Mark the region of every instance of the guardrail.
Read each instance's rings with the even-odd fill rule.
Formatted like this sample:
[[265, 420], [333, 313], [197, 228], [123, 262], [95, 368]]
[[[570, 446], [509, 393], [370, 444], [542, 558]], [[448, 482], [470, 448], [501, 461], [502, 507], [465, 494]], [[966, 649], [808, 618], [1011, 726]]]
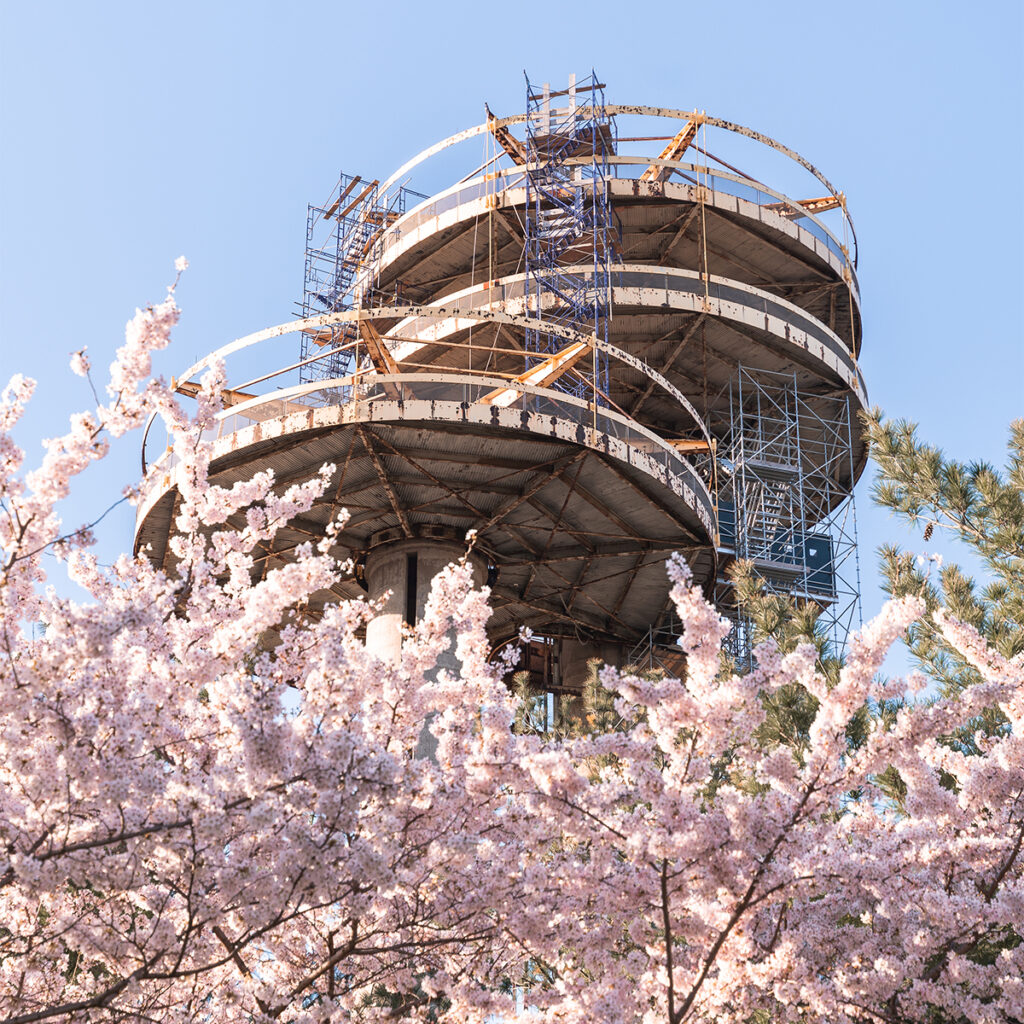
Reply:
[[[264, 421], [331, 406], [341, 407], [343, 422], [379, 421], [388, 419], [377, 406], [393, 404], [403, 412], [402, 418], [418, 418], [412, 403], [422, 403], [427, 410], [425, 418], [447, 421], [464, 419], [464, 410], [474, 406], [488, 410], [488, 419], [493, 420], [491, 397], [497, 392], [515, 392], [516, 398], [501, 407], [517, 413], [517, 429], [529, 429], [520, 414], [540, 416], [544, 435], [558, 436], [555, 420], [572, 425], [568, 433], [578, 443], [596, 450], [608, 450], [607, 438], [622, 444], [627, 464], [634, 465], [650, 475], [662, 476], [663, 482], [695, 509], [710, 531], [714, 531], [714, 504], [707, 484], [691, 463], [665, 440], [627, 416], [561, 392], [523, 384], [500, 376], [484, 376], [461, 373], [356, 375], [291, 387], [248, 399], [219, 412], [213, 428], [203, 433], [206, 440], [221, 440]], [[151, 481], [168, 476], [178, 463], [177, 455], [164, 444], [162, 455], [150, 464], [145, 452], [155, 441], [148, 427], [143, 448], [143, 469], [152, 469]]]
[[[713, 298], [765, 314], [797, 328], [816, 340], [842, 364], [851, 380], [859, 384], [862, 393], [866, 396], [866, 386], [851, 348], [835, 332], [797, 305], [756, 287], [710, 274], [706, 289], [703, 277], [695, 271], [624, 264], [611, 268], [610, 281], [612, 289], [643, 288]], [[450, 310], [466, 313], [488, 307], [521, 304], [523, 313], [536, 311], [525, 309], [525, 275], [513, 275], [495, 282], [460, 290], [439, 300], [439, 304]], [[400, 322], [389, 332], [405, 339], [421, 334], [433, 334], [437, 338], [438, 317], [419, 315]], [[583, 265], [565, 270], [579, 273], [584, 279], [593, 272], [593, 268]]]
[[[608, 157], [608, 163], [618, 169], [617, 179], [635, 180], [651, 165], [668, 168], [679, 174], [684, 182], [706, 189], [712, 196], [717, 192], [750, 202], [762, 208], [782, 206], [786, 210], [785, 219], [818, 238], [850, 273], [855, 292], [859, 296], [855, 262], [850, 258], [848, 249], [819, 218], [795, 200], [760, 183], [707, 166], [651, 157], [616, 155]], [[421, 225], [454, 210], [458, 221], [458, 211], [475, 212], [469, 209], [497, 192], [507, 192], [525, 185], [524, 167], [503, 169], [453, 185], [414, 207], [383, 233], [381, 240], [381, 255], [377, 266], [382, 266], [387, 252]], [[583, 164], [582, 159], [569, 159], [566, 164]]]
[[[414, 320], [421, 325], [445, 325], [455, 330], [462, 321], [505, 324], [525, 329], [537, 327], [536, 319], [499, 310], [440, 305], [436, 306], [393, 306], [332, 313], [270, 327], [227, 343], [186, 369], [175, 381], [193, 381], [211, 366], [262, 344], [273, 344], [283, 337], [302, 331], [317, 331], [345, 324], [354, 325], [360, 321], [388, 320], [408, 323]], [[254, 395], [247, 390], [253, 386], [272, 387], [284, 376], [295, 372], [301, 364], [294, 362], [241, 383], [231, 374], [226, 385], [228, 395], [236, 412], [267, 402], [298, 401], [313, 403], [307, 396], [320, 392], [327, 394], [328, 382], [318, 381], [275, 389], [266, 395]], [[641, 372], [669, 394], [692, 419], [695, 427], [710, 446], [711, 437], [705, 424], [685, 395], [661, 374], [642, 360], [599, 339], [565, 326], [545, 322], [544, 331], [569, 343], [582, 341]], [[325, 351], [324, 356], [350, 351], [356, 368], [365, 364], [366, 347], [357, 339]], [[349, 377], [334, 378], [330, 386], [336, 388], [356, 386], [360, 379], [370, 382], [385, 379], [368, 367]], [[143, 472], [149, 463], [146, 453], [155, 414], [147, 425], [143, 441]], [[514, 376], [492, 374], [489, 379], [513, 384]], [[468, 371], [450, 368], [456, 375]], [[595, 393], [595, 401], [603, 397]], [[365, 359], [360, 359], [360, 348]]]
[[[748, 127], [701, 112], [645, 105], [606, 104], [603, 109], [604, 116], [662, 119], [679, 122], [688, 122], [697, 118], [701, 126], [720, 128], [729, 133], [750, 139], [792, 160], [817, 180], [829, 195], [838, 196], [839, 191], [822, 172], [799, 153], [771, 137]], [[456, 133], [431, 145], [405, 162], [386, 179], [380, 187], [380, 192], [386, 192], [399, 181], [406, 182], [414, 169], [446, 149], [497, 130], [526, 122], [528, 114], [522, 113], [500, 118], [494, 118]], [[844, 205], [843, 218], [850, 235], [853, 267], [857, 264], [857, 243], [855, 227], [848, 211]], [[577, 110], [581, 117], [589, 117], [590, 111], [586, 106]], [[744, 179], [756, 185], [760, 184], [744, 174]]]

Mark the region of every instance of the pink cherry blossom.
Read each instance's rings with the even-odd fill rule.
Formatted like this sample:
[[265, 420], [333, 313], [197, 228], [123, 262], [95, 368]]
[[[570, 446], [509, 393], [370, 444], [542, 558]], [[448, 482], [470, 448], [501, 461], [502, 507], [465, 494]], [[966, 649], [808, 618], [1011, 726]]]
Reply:
[[[178, 313], [173, 294], [132, 318], [99, 408], [76, 415], [31, 470], [11, 435], [34, 386], [15, 376], [0, 397], [0, 1009], [4, 1021], [244, 1021], [511, 1020], [520, 1004], [528, 1019], [555, 1022], [1010, 1021], [1024, 1018], [1024, 871], [1024, 661], [1001, 658], [971, 627], [939, 614], [940, 629], [984, 679], [958, 698], [907, 704], [853, 748], [846, 729], [867, 702], [895, 692], [876, 677], [887, 649], [924, 610], [917, 600], [892, 601], [854, 640], [837, 686], [829, 687], [809, 646], [784, 655], [769, 641], [750, 675], [722, 677], [719, 652], [729, 625], [707, 604], [681, 558], [668, 563], [688, 667], [684, 679], [640, 677], [609, 667], [601, 675], [629, 729], [564, 737], [517, 732], [506, 663], [489, 661], [487, 588], [475, 589], [468, 561], [446, 568], [397, 663], [375, 661], [360, 638], [375, 609], [365, 601], [339, 601], [317, 619], [300, 614], [305, 599], [352, 569], [332, 555], [338, 524], [267, 573], [254, 572], [253, 548], [321, 497], [335, 473], [328, 465], [310, 481], [280, 486], [268, 471], [227, 489], [209, 484], [206, 431], [219, 407], [224, 367], [210, 367], [191, 415], [151, 369], [152, 353], [168, 344]], [[180, 469], [173, 578], [140, 557], [99, 565], [87, 530], [65, 529], [56, 510], [79, 474], [155, 410], [166, 424]], [[808, 742], [770, 747], [758, 739], [766, 693], [795, 683], [819, 702]], [[995, 706], [1008, 724], [969, 756], [947, 738]], [[66, 572], [88, 596], [72, 602], [47, 587], [51, 571]], [[412, 756], [425, 720], [438, 740], [436, 758]], [[885, 795], [879, 777], [895, 769], [906, 792], [899, 802]], [[438, 658], [452, 643], [459, 670], [438, 670]]]

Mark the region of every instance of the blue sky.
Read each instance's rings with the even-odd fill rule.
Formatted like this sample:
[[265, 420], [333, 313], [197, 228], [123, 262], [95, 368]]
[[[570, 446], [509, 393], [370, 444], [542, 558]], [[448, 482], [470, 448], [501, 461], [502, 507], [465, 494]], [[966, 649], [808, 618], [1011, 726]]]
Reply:
[[[570, 71], [599, 70], [609, 101], [701, 109], [770, 134], [801, 151], [846, 193], [860, 241], [860, 279], [866, 330], [862, 366], [874, 404], [920, 423], [923, 436], [960, 458], [1001, 461], [1009, 419], [1024, 414], [1024, 326], [1022, 322], [1022, 5], [1015, 0], [971, 4], [938, 2], [628, 4], [624, 2], [479, 4], [215, 3], [22, 3], [0, 0], [0, 378], [21, 371], [40, 380], [39, 394], [19, 436], [33, 455], [39, 438], [61, 432], [69, 410], [87, 405], [87, 386], [66, 369], [68, 353], [87, 344], [95, 365], [106, 366], [135, 307], [161, 298], [176, 256], [185, 253], [192, 265], [179, 290], [183, 319], [162, 369], [170, 374], [233, 337], [289, 319], [302, 287], [305, 205], [326, 195], [340, 170], [382, 178], [423, 146], [481, 120], [485, 99], [500, 114], [523, 109], [523, 68], [536, 80], [563, 81]], [[138, 473], [138, 445], [131, 437], [76, 498], [67, 520], [86, 521]], [[870, 501], [864, 479], [858, 508], [865, 614], [878, 610], [874, 547], [900, 532]], [[106, 559], [131, 545], [131, 512], [121, 508], [103, 524], [100, 554]]]

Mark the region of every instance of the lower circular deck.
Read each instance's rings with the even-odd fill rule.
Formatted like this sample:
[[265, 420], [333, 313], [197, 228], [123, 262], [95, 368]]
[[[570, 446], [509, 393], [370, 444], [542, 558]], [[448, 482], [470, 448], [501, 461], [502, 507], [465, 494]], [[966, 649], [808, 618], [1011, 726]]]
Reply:
[[[715, 513], [710, 492], [688, 461], [642, 435], [624, 437], [617, 417], [602, 410], [591, 423], [565, 396], [556, 395], [545, 405], [527, 395], [517, 408], [420, 398], [406, 391], [399, 401], [380, 394], [371, 401], [293, 410], [231, 431], [216, 442], [210, 467], [210, 482], [226, 487], [268, 468], [281, 486], [312, 478], [325, 463], [335, 467], [324, 495], [309, 512], [290, 521], [270, 547], [255, 552], [258, 570], [286, 562], [297, 545], [322, 537], [327, 523], [345, 507], [351, 517], [338, 536], [337, 555], [360, 561], [377, 545], [415, 537], [462, 541], [469, 530], [478, 531], [474, 550], [488, 562], [494, 614], [489, 630], [496, 639], [526, 627], [585, 640], [640, 638], [667, 604], [669, 586], [664, 562], [672, 551], [684, 552], [699, 579], [710, 584], [715, 568]], [[176, 490], [172, 468], [159, 492], [150, 493], [140, 509], [136, 548], [170, 571], [174, 565], [167, 541], [175, 513]], [[363, 594], [355, 576], [339, 582], [335, 592], [312, 595], [313, 611], [330, 601]]]

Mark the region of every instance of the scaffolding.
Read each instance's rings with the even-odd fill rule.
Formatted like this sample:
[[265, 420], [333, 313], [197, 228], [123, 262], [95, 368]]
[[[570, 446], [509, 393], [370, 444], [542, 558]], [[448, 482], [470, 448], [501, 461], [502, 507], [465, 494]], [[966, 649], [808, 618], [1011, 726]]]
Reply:
[[[729, 433], [719, 449], [719, 555], [723, 570], [734, 559], [750, 560], [769, 593], [791, 596], [800, 606], [811, 602], [819, 607], [818, 626], [834, 653], [842, 654], [849, 633], [861, 624], [859, 573], [854, 499], [853, 428], [848, 397], [833, 397], [800, 390], [795, 374], [740, 368], [729, 385]], [[737, 607], [732, 585], [722, 571], [717, 582], [717, 604], [735, 623], [727, 644], [738, 667], [751, 667], [752, 625]]]
[[[833, 373], [813, 366], [822, 356], [799, 357], [805, 370], [778, 372], [793, 365], [779, 341], [751, 336], [743, 357], [775, 371], [737, 364], [731, 347], [709, 371], [704, 317], [709, 328], [730, 318], [713, 306], [708, 283], [715, 279], [717, 302], [732, 295], [746, 303], [768, 272], [759, 262], [734, 262], [743, 280], [710, 277], [706, 228], [731, 221], [713, 202], [730, 211], [753, 190], [746, 176], [698, 146], [697, 129], [710, 123], [747, 133], [703, 114], [605, 105], [604, 86], [593, 72], [558, 91], [526, 81], [526, 113], [498, 119], [487, 109], [487, 122], [425, 151], [422, 158], [485, 132], [485, 163], [402, 219], [423, 196], [401, 187], [342, 173], [323, 206], [308, 207], [304, 284], [301, 317], [404, 304], [404, 291], [467, 310], [525, 312], [525, 346], [501, 349], [494, 335], [495, 372], [525, 366], [512, 385], [496, 393], [505, 405], [519, 402], [524, 413], [547, 407], [534, 390], [560, 391], [588, 403], [597, 432], [599, 405], [611, 405], [612, 383], [608, 357], [612, 274], [623, 255], [621, 228], [635, 238], [627, 248], [635, 260], [666, 272], [666, 298], [659, 308], [640, 298], [641, 315], [625, 305], [619, 340], [634, 358], [632, 335], [642, 335], [637, 354], [665, 339], [652, 336], [643, 318], [680, 311], [668, 302], [668, 272], [700, 273], [704, 298], [701, 316], [702, 366], [684, 336], [674, 340], [662, 372], [703, 390], [709, 445], [684, 437], [669, 440], [716, 496], [718, 558], [704, 532], [687, 555], [704, 561], [705, 591], [735, 624], [729, 642], [739, 668], [750, 666], [751, 624], [737, 608], [735, 592], [724, 571], [734, 559], [750, 560], [768, 590], [819, 608], [819, 626], [838, 653], [860, 618], [855, 509], [852, 498], [860, 440], [850, 412], [853, 383], [838, 391]], [[369, 322], [309, 327], [301, 334], [300, 382], [322, 385], [307, 401], [341, 404], [351, 399], [355, 371], [399, 372], [387, 348], [396, 321], [381, 321], [383, 339]], [[832, 298], [771, 303], [772, 316], [805, 332], [834, 352], [848, 334], [853, 349], [858, 332], [848, 260], [841, 272], [851, 295], [848, 322]], [[634, 627], [628, 661], [647, 671], [684, 672], [676, 640], [681, 627], [669, 602]], [[402, 371], [475, 372], [472, 314], [467, 327], [454, 316], [444, 330], [468, 332], [468, 344], [451, 338], [438, 346], [450, 364], [411, 337], [419, 363], [406, 356]], [[794, 202], [757, 186], [751, 208], [788, 216], [845, 207], [841, 194]], [[685, 121], [676, 134], [620, 138], [614, 112], [630, 118], [636, 110]], [[697, 180], [681, 172], [680, 159], [690, 147], [736, 174], [696, 168]], [[654, 162], [617, 153], [619, 142], [668, 141]], [[434, 219], [430, 226], [389, 262], [387, 253], [398, 234]], [[766, 235], [754, 256], [773, 265], [783, 253]], [[555, 688], [557, 657], [553, 647], [539, 675]], [[847, 253], [821, 224], [822, 235], [807, 234], [804, 243], [833, 239], [832, 257]], [[761, 232], [737, 225], [748, 245], [757, 248]], [[616, 375], [616, 402], [631, 382]], [[687, 250], [682, 241], [688, 225], [699, 215]], [[486, 258], [487, 287], [480, 292], [478, 275]], [[655, 386], [651, 382], [633, 409], [633, 417]], [[585, 337], [567, 345], [565, 327]], [[514, 167], [488, 171], [506, 157]], [[383, 384], [386, 396], [399, 394], [392, 382]]]
[[[308, 206], [303, 297], [299, 313], [303, 319], [328, 313], [361, 308], [395, 300], [398, 296], [382, 295], [377, 291], [377, 271], [384, 232], [404, 214], [410, 198], [427, 198], [404, 187], [394, 187], [385, 192], [380, 191], [379, 182], [341, 173], [324, 206]], [[355, 338], [355, 325], [347, 324], [323, 327], [302, 333], [300, 382], [309, 382], [345, 376], [355, 368], [352, 350], [337, 351]]]
[[[526, 231], [525, 260], [527, 307], [539, 325], [527, 331], [526, 349], [546, 356], [563, 348], [564, 340], [545, 331], [541, 321], [595, 334], [606, 343], [610, 301], [610, 265], [612, 260], [613, 228], [607, 188], [609, 154], [615, 154], [616, 140], [614, 120], [606, 113], [603, 86], [594, 72], [579, 83], [573, 73], [566, 91], [552, 92], [548, 83], [535, 90], [527, 76], [526, 161]], [[578, 366], [575, 372], [554, 383], [552, 387], [589, 399], [594, 388], [600, 396], [608, 393], [607, 357], [595, 349], [591, 367]], [[581, 274], [572, 268], [587, 264], [594, 269]]]

